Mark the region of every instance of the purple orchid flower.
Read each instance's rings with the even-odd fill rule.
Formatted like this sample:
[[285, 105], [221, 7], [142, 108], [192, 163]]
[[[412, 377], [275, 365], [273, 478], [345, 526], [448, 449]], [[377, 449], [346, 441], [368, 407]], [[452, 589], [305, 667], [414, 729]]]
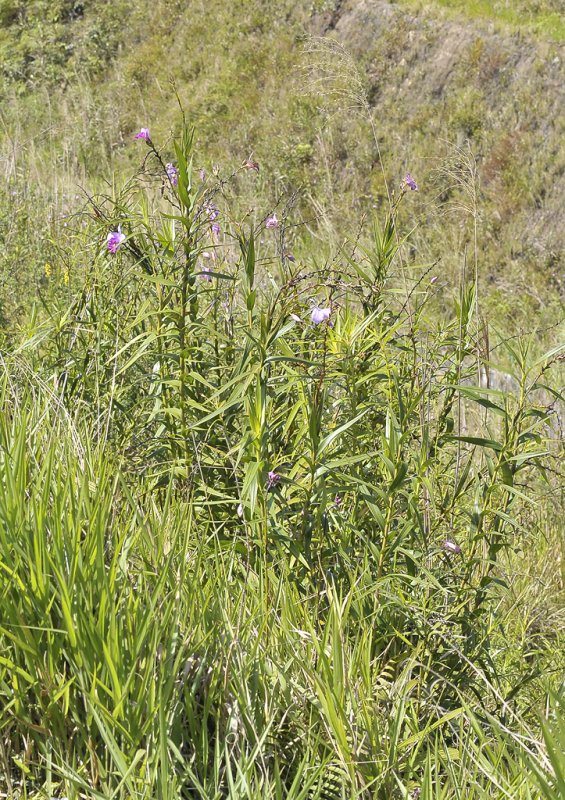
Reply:
[[126, 238], [125, 234], [123, 234], [121, 230], [121, 226], [118, 226], [117, 231], [113, 231], [108, 233], [107, 240], [107, 248], [110, 253], [115, 254]]
[[321, 308], [317, 306], [313, 306], [311, 313], [311, 319], [313, 324], [316, 325], [320, 324], [325, 321], [328, 321], [330, 316], [331, 310], [330, 308]]
[[219, 214], [219, 210], [214, 204], [210, 203], [206, 203], [204, 207], [210, 221], [213, 222], [218, 218]]
[[418, 186], [416, 182], [409, 172], [407, 173], [404, 179], [404, 184], [412, 191], [416, 191], [418, 190]]
[[452, 541], [454, 540], [446, 539], [442, 545], [442, 549], [447, 552], [458, 555], [461, 554], [462, 550], [460, 546], [456, 542]]
[[273, 471], [269, 471], [268, 476], [267, 486], [267, 490], [271, 489], [279, 483], [282, 477], [277, 473]]
[[211, 227], [212, 233], [215, 235], [219, 235], [221, 231], [221, 227], [219, 223], [215, 222], [213, 222]]
[[178, 177], [179, 173], [177, 168], [171, 163], [166, 163], [166, 169], [167, 175], [170, 181], [172, 186], [176, 188], [178, 185]]
[[276, 213], [273, 213], [273, 215], [266, 219], [265, 223], [265, 227], [268, 229], [277, 229], [279, 226], [279, 222], [277, 218]]
[[151, 141], [150, 133], [148, 128], [141, 128], [139, 132], [133, 138], [143, 140], [147, 142]]

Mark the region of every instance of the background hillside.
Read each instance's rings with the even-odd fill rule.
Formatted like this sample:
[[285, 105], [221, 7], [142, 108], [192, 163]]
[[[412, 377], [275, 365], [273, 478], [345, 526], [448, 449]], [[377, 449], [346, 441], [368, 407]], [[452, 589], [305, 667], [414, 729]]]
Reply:
[[[556, 325], [563, 313], [565, 158], [565, 60], [561, 2], [400, 3], [352, 1], [312, 3], [196, 2], [55, 2], [3, 0], [0, 10], [1, 99], [0, 163], [4, 175], [2, 237], [2, 307], [5, 318], [21, 317], [21, 306], [37, 298], [50, 248], [64, 240], [65, 218], [83, 206], [81, 187], [90, 192], [140, 163], [138, 152], [130, 146], [132, 133], [145, 123], [160, 140], [179, 129], [181, 117], [175, 93], [197, 131], [203, 167], [217, 164], [225, 175], [252, 153], [262, 170], [253, 187], [237, 185], [239, 206], [258, 214], [293, 197], [291, 247], [300, 250], [302, 224], [317, 235], [320, 257], [327, 257], [344, 235], [356, 236], [368, 211], [386, 201], [383, 174], [395, 190], [407, 170], [415, 175], [421, 188], [410, 207], [413, 261], [438, 265], [444, 291], [450, 296], [460, 283], [466, 252], [469, 270], [476, 221], [480, 296], [493, 326], [514, 332]], [[347, 52], [331, 52], [310, 38], [330, 34]], [[43, 233], [24, 244], [22, 232], [30, 228]], [[385, 167], [381, 172], [375, 138]]]

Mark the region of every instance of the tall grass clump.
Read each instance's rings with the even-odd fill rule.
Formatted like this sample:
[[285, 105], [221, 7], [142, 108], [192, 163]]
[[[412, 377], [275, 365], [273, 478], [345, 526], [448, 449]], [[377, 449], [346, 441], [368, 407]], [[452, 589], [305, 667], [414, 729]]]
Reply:
[[505, 342], [506, 360], [513, 365], [509, 391], [491, 389], [477, 321], [475, 283], [460, 285], [449, 324], [435, 323], [427, 308], [438, 284], [427, 266], [406, 269], [396, 211], [412, 197], [410, 176], [392, 195], [389, 209], [327, 255], [305, 250], [286, 198], [239, 221], [231, 216], [232, 199], [259, 167], [250, 160], [230, 175], [195, 172], [193, 133], [186, 127], [180, 139], [161, 149], [142, 128], [143, 165], [133, 180], [90, 199], [72, 254], [73, 271], [68, 292], [54, 295], [42, 315], [4, 355], [0, 431], [0, 779], [10, 797], [168, 798], [523, 798], [558, 797], [563, 785], [560, 580], [553, 569], [533, 599], [522, 590], [516, 566], [559, 547], [560, 348], [534, 358], [527, 339]]

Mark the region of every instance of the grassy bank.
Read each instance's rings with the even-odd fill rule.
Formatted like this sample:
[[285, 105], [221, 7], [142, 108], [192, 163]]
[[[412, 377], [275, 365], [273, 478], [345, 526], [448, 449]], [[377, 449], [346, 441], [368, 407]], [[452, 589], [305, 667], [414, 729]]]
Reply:
[[396, 1], [414, 10], [435, 14], [442, 12], [452, 19], [468, 19], [489, 21], [499, 25], [502, 30], [510, 30], [515, 33], [525, 33], [562, 43], [565, 39], [564, 5], [560, 0], [542, 0], [542, 2], [533, 2], [527, 0], [458, 0], [398, 0]]

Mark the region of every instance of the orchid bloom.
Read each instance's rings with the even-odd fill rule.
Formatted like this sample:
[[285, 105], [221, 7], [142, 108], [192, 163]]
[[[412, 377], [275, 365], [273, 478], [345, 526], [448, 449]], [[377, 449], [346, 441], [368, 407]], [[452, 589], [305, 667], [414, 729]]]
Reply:
[[178, 174], [179, 176], [178, 169], [171, 163], [166, 163], [166, 169], [167, 175], [170, 181], [172, 186], [176, 188], [178, 184]]
[[311, 319], [313, 324], [317, 325], [325, 321], [328, 321], [330, 316], [331, 310], [330, 308], [321, 308], [318, 306], [313, 306], [311, 313]]
[[150, 133], [148, 128], [141, 128], [139, 132], [134, 136], [135, 139], [139, 139], [148, 142], [151, 140]]
[[281, 476], [277, 473], [273, 471], [269, 471], [268, 475], [267, 490], [272, 488], [280, 482]]
[[107, 240], [107, 248], [110, 253], [115, 254], [126, 238], [125, 234], [123, 234], [121, 230], [121, 226], [118, 227], [117, 231], [112, 231], [108, 233]]

